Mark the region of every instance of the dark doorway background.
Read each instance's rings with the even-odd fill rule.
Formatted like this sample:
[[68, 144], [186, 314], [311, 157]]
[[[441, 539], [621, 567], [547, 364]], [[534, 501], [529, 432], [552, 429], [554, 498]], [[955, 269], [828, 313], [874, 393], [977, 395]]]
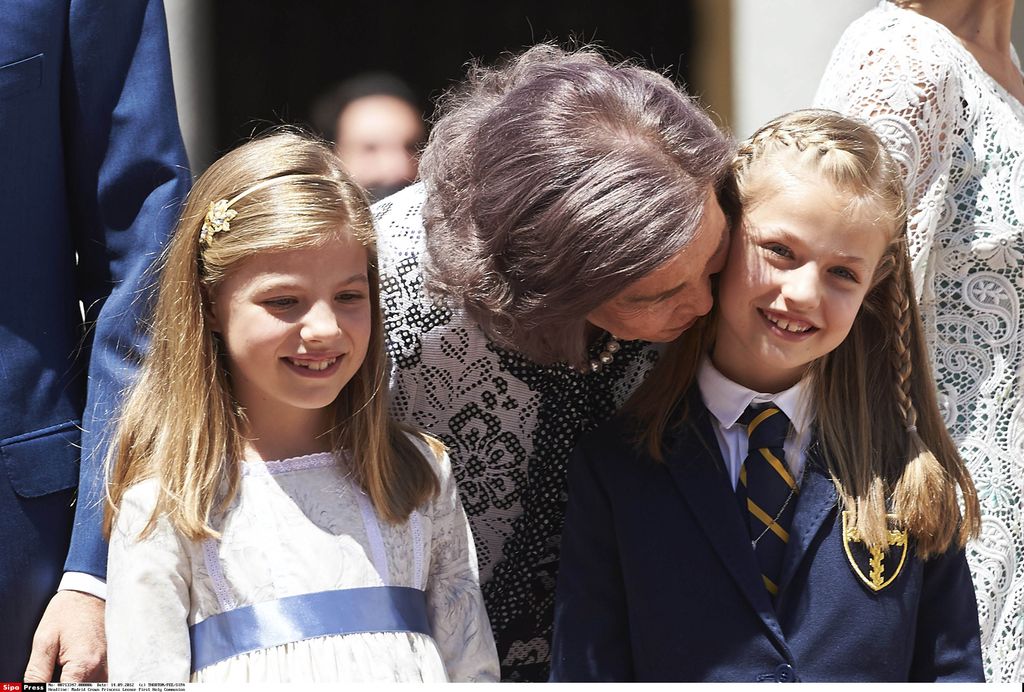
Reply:
[[316, 97], [336, 82], [366, 70], [388, 70], [405, 79], [415, 91], [425, 114], [431, 114], [433, 99], [463, 76], [465, 63], [474, 57], [491, 64], [505, 51], [517, 51], [540, 40], [596, 42], [616, 57], [636, 60], [685, 84], [690, 82], [689, 60], [694, 40], [694, 0], [619, 2], [586, 2], [582, 0], [532, 0], [491, 5], [439, 0], [428, 2], [353, 2], [346, 0], [219, 0], [211, 3], [214, 44], [214, 88], [217, 125], [216, 145], [219, 154], [252, 134], [277, 123], [308, 123], [310, 106]]

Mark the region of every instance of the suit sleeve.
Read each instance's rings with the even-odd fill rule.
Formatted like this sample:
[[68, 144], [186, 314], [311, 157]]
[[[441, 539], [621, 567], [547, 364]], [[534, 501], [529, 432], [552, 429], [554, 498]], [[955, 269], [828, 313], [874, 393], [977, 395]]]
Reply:
[[954, 547], [943, 555], [928, 560], [924, 566], [922, 597], [919, 605], [915, 649], [910, 678], [915, 681], [984, 682], [980, 645], [980, 632], [975, 593], [964, 550]]
[[161, 0], [70, 0], [61, 79], [62, 125], [69, 213], [78, 261], [76, 283], [90, 333], [84, 347], [89, 355], [89, 377], [83, 424], [79, 493], [71, 547], [64, 569], [105, 577], [106, 547], [101, 536], [103, 461], [105, 445], [120, 396], [137, 368], [145, 341], [140, 321], [146, 310], [153, 278], [147, 269], [164, 247], [191, 179], [177, 121], [168, 50], [166, 24]]
[[551, 681], [566, 682], [628, 681], [634, 678], [626, 598], [611, 504], [606, 490], [592, 464], [597, 453], [585, 447], [577, 447], [569, 466], [569, 499], [563, 533], [555, 610]]

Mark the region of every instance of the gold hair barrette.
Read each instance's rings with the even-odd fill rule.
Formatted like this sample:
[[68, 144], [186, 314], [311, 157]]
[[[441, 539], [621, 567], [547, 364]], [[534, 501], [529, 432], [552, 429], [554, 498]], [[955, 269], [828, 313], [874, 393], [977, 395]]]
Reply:
[[265, 188], [282, 180], [295, 179], [308, 179], [333, 181], [328, 178], [311, 174], [289, 174], [262, 180], [252, 185], [231, 199], [223, 199], [211, 203], [203, 223], [199, 237], [199, 246], [208, 246], [215, 234], [230, 230], [230, 221], [236, 217], [238, 212], [230, 207], [242, 199], [257, 191]]
[[230, 204], [236, 200], [229, 200], [223, 199], [215, 202], [212, 202], [204, 220], [199, 238], [200, 245], [208, 245], [212, 239], [212, 236], [218, 233], [230, 230], [230, 221], [237, 215], [237, 211], [230, 208]]

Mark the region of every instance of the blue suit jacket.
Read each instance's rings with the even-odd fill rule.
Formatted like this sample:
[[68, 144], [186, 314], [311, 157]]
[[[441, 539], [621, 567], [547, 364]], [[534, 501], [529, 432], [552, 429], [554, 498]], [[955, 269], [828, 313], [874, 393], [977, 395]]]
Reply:
[[[58, 581], [67, 555], [67, 569], [104, 576], [107, 550], [99, 532], [102, 439], [118, 396], [138, 359], [143, 340], [137, 325], [147, 267], [162, 248], [188, 186], [189, 175], [175, 111], [163, 8], [160, 0], [4, 0], [0, 18], [0, 296], [0, 553], [0, 680], [20, 680], [34, 627]], [[81, 469], [82, 487], [76, 507], [72, 502]], [[68, 552], [73, 510], [77, 512], [72, 547]]]
[[804, 474], [780, 582], [780, 593], [774, 607], [761, 579], [750, 540], [704, 404], [696, 397], [683, 429], [669, 437], [667, 463], [660, 464], [630, 447], [628, 427], [619, 422], [584, 439], [569, 464], [569, 504], [564, 533], [556, 607], [552, 679], [562, 681], [629, 680], [656, 681], [748, 681], [767, 680], [856, 681], [983, 680], [975, 597], [963, 550], [954, 550], [924, 563], [909, 553], [902, 571], [891, 584], [876, 594], [858, 580], [845, 556], [834, 486], [819, 460], [810, 458]]

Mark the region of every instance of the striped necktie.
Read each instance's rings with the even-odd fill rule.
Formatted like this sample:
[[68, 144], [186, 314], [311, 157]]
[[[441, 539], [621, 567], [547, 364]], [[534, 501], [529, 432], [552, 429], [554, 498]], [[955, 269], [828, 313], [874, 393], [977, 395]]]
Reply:
[[789, 420], [779, 408], [770, 405], [763, 408], [748, 407], [739, 420], [747, 426], [748, 453], [740, 472], [738, 491], [746, 498], [746, 510], [751, 541], [760, 567], [764, 584], [773, 598], [778, 594], [778, 585], [782, 564], [796, 503], [795, 496], [798, 492], [795, 480], [785, 462], [783, 446], [789, 430]]

